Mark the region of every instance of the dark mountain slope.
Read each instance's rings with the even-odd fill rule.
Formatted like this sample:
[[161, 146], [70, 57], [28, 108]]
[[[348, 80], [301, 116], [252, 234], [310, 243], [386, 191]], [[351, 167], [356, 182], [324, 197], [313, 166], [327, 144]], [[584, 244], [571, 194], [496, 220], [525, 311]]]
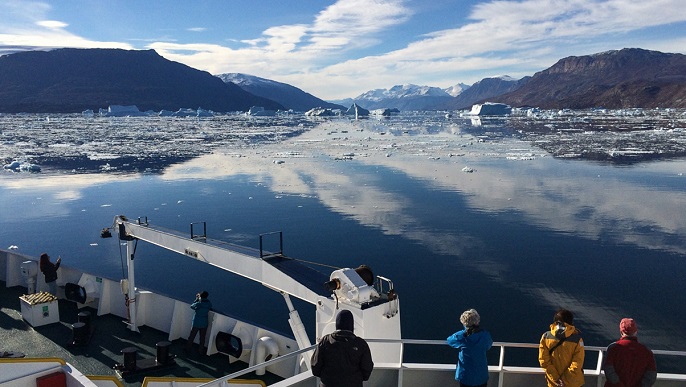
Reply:
[[140, 110], [176, 110], [180, 108], [203, 108], [222, 112], [244, 110], [254, 105], [275, 109], [282, 108], [278, 103], [251, 94], [234, 85], [228, 85], [210, 74], [163, 58], [152, 50], [141, 51], [113, 49], [59, 49], [50, 51], [33, 51], [16, 53], [0, 57], [0, 112], [78, 112], [88, 109], [105, 108], [110, 105], [137, 105]]
[[492, 78], [485, 78], [475, 83], [448, 103], [440, 108], [447, 109], [456, 110], [469, 108], [476, 103], [490, 100], [494, 97], [516, 90], [526, 84], [531, 77], [527, 77], [517, 80], [507, 77], [496, 77]]
[[521, 88], [493, 99], [514, 106], [535, 106], [543, 108], [569, 108], [576, 109], [596, 107], [615, 108], [627, 108], [640, 107], [644, 108], [665, 107], [682, 108], [686, 107], [686, 55], [674, 54], [638, 49], [623, 49], [618, 51], [612, 51], [580, 57], [573, 56], [562, 59], [549, 68], [537, 73]]
[[346, 107], [325, 101], [294, 86], [287, 84], [267, 79], [245, 74], [237, 73], [227, 73], [215, 75], [226, 83], [232, 83], [237, 85], [244, 90], [252, 94], [273, 100], [281, 104], [287, 109], [292, 109], [296, 111], [304, 112], [316, 107], [336, 109], [348, 109]]

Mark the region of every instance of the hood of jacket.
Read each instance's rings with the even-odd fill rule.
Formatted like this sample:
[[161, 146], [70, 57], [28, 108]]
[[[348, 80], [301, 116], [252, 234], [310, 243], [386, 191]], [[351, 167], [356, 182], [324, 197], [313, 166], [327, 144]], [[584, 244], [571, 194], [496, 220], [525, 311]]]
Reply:
[[555, 336], [558, 339], [566, 338], [577, 332], [576, 328], [574, 326], [567, 323], [555, 322], [550, 325], [550, 330], [551, 334]]

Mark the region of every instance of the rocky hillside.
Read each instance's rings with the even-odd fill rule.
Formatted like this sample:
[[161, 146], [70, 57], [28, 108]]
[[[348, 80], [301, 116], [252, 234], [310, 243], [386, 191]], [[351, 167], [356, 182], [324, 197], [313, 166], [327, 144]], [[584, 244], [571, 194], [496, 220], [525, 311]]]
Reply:
[[661, 107], [686, 108], [686, 56], [681, 54], [672, 54], [633, 48], [606, 52], [584, 56], [573, 56], [562, 59], [549, 68], [537, 73], [521, 88], [491, 100], [517, 106], [534, 106], [542, 108], [567, 108], [576, 109], [596, 107], [615, 108], [631, 108], [635, 107], [650, 108]]
[[257, 105], [272, 109], [283, 108], [278, 103], [249, 93], [235, 85], [225, 83], [208, 73], [165, 59], [152, 50], [141, 51], [114, 49], [57, 49], [50, 51], [33, 51], [16, 53], [0, 57], [0, 112], [80, 112], [87, 109], [106, 108], [110, 105], [137, 105], [140, 110], [177, 110], [181, 108], [200, 108], [223, 112], [248, 110], [250, 106]]

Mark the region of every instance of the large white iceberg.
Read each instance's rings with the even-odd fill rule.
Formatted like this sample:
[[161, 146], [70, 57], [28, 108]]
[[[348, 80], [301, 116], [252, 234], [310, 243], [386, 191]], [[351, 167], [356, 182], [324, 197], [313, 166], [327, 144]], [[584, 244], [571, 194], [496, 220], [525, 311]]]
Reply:
[[100, 114], [110, 117], [117, 117], [138, 116], [142, 116], [147, 114], [140, 111], [136, 105], [125, 105], [127, 106], [119, 105], [110, 105], [107, 110], [104, 114], [102, 109], [100, 110]]
[[508, 105], [500, 103], [486, 102], [482, 104], [474, 104], [469, 114], [469, 115], [488, 116], [499, 116], [510, 115], [513, 109]]

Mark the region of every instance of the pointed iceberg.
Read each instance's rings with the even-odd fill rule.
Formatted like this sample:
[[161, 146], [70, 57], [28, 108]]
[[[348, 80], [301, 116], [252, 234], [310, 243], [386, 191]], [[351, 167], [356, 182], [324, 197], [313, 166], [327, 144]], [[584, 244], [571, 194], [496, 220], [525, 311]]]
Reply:
[[355, 103], [353, 103], [349, 109], [345, 112], [345, 115], [354, 115], [356, 118], [369, 116], [370, 112], [370, 111], [361, 107]]

